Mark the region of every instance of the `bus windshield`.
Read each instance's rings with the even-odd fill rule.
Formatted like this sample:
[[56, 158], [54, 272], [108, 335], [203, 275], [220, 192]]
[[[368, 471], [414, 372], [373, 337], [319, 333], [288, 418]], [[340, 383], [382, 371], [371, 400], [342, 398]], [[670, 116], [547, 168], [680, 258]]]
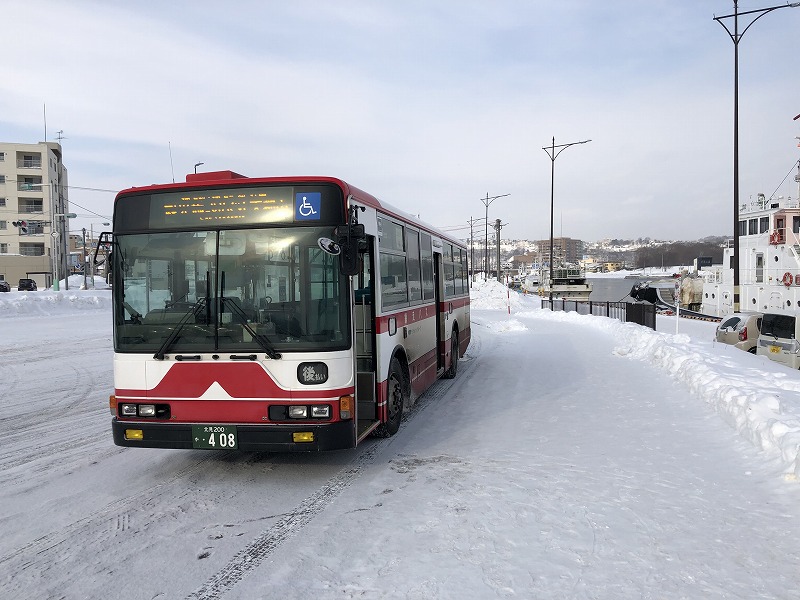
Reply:
[[115, 349], [119, 352], [149, 353], [264, 352], [277, 358], [277, 352], [346, 349], [351, 345], [346, 278], [340, 275], [337, 256], [331, 253], [327, 241], [333, 237], [333, 227], [310, 227], [193, 231], [118, 235], [115, 239], [114, 264], [115, 282]]

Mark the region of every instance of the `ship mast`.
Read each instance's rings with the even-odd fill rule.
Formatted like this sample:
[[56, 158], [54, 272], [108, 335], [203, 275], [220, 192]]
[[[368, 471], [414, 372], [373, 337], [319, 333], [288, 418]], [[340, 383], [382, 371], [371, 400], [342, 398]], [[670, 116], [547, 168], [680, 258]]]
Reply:
[[[795, 180], [798, 184], [798, 190], [797, 201], [800, 202], [800, 160], [798, 160], [797, 165], [797, 173], [794, 178]], [[800, 147], [800, 141], [797, 146]], [[800, 136], [796, 139], [800, 140]]]

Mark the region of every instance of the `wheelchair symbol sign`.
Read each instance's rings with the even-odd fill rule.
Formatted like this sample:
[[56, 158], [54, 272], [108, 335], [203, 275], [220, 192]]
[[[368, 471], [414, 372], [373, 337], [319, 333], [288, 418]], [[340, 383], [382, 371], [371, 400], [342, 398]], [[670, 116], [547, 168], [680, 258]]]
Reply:
[[307, 192], [305, 193], [296, 193], [295, 206], [295, 221], [308, 220], [320, 220], [321, 192]]

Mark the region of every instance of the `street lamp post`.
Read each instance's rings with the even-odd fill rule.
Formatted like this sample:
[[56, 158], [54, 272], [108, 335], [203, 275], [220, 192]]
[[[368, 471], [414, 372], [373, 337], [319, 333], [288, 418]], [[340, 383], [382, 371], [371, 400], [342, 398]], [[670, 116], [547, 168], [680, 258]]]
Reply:
[[[734, 13], [713, 18], [726, 30], [734, 45], [734, 124], [733, 157], [733, 228], [734, 232], [733, 255], [733, 308], [734, 312], [739, 312], [740, 306], [740, 267], [739, 244], [739, 174], [738, 97], [738, 62], [738, 47], [740, 41], [748, 29], [760, 18], [768, 13], [781, 8], [792, 7], [800, 7], [800, 2], [789, 3], [771, 7], [740, 12], [738, 10], [738, 0], [734, 0]], [[746, 16], [755, 15], [743, 30], [739, 32], [739, 15]], [[731, 31], [723, 20], [733, 17], [733, 31]]]
[[485, 221], [485, 236], [484, 255], [485, 253], [484, 262], [484, 268], [485, 278], [488, 282], [489, 274], [488, 247], [488, 208], [491, 203], [498, 198], [510, 196], [510, 194], [507, 194], [490, 197], [487, 192], [486, 198], [480, 198], [481, 202], [485, 205], [486, 212]]
[[197, 167], [205, 164], [203, 163], [205, 162], [199, 162], [194, 165], [194, 173], [197, 174]]
[[583, 144], [591, 141], [591, 139], [559, 145], [555, 145], [555, 139], [553, 136], [551, 147], [542, 147], [551, 159], [551, 191], [550, 214], [550, 227], [549, 278], [549, 301], [551, 312], [553, 308], [554, 254], [553, 250], [554, 242], [554, 234], [553, 230], [554, 224], [554, 167], [556, 158], [567, 148], [574, 145]]

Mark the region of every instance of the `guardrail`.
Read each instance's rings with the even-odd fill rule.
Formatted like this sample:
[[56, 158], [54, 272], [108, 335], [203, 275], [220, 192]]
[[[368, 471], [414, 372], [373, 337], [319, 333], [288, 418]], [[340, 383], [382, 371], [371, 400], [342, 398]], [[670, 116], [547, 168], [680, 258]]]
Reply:
[[[647, 303], [609, 302], [577, 301], [573, 300], [553, 299], [552, 304], [552, 310], [556, 311], [571, 312], [588, 315], [604, 316], [617, 319], [623, 322], [632, 322], [656, 330], [656, 309], [655, 305]], [[549, 299], [542, 299], [542, 309], [551, 309]]]

